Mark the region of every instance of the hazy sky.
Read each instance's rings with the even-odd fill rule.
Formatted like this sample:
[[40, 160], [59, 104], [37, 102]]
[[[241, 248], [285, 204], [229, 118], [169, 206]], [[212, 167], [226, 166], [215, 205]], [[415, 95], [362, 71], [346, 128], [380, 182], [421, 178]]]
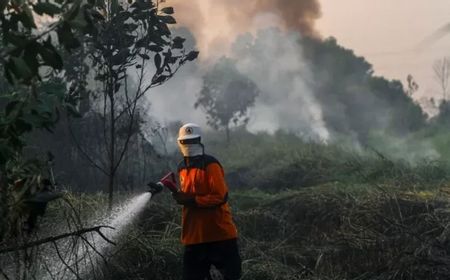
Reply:
[[335, 36], [341, 45], [355, 50], [355, 54], [364, 56], [372, 63], [377, 74], [385, 76], [390, 79], [406, 80], [406, 76], [410, 73], [415, 77], [421, 88], [417, 97], [437, 95], [437, 88], [433, 76], [432, 65], [434, 61], [445, 56], [450, 56], [450, 34], [446, 37], [421, 49], [419, 44], [441, 27], [450, 22], [450, 0], [321, 0], [323, 17], [317, 22], [317, 27], [324, 36]]

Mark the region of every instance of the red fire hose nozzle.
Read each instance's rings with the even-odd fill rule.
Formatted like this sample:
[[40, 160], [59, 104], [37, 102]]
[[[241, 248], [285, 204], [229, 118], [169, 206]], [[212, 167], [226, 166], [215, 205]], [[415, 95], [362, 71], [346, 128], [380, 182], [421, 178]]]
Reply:
[[162, 191], [165, 186], [167, 188], [173, 193], [179, 192], [178, 191], [176, 184], [175, 174], [172, 172], [170, 172], [167, 174], [161, 179], [157, 183], [151, 182], [147, 184], [150, 187], [149, 192], [153, 194], [154, 195]]
[[174, 193], [178, 192], [178, 189], [176, 185], [176, 181], [175, 174], [172, 172], [170, 172], [164, 176], [158, 183], [160, 183], [165, 187], [169, 189], [172, 193]]

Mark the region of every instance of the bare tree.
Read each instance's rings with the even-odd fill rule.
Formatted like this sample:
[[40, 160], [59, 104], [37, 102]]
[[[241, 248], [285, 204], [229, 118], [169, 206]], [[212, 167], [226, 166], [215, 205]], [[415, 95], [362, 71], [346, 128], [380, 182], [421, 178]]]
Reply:
[[443, 101], [446, 101], [449, 88], [450, 68], [450, 62], [449, 58], [445, 57], [441, 59], [436, 61], [433, 66], [434, 76], [434, 77], [440, 88], [441, 93], [442, 95]]

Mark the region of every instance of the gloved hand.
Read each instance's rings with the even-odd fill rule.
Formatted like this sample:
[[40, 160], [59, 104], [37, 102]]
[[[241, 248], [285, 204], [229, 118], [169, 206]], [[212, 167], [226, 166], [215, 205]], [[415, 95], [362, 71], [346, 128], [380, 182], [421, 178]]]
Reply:
[[179, 192], [172, 193], [172, 196], [177, 203], [181, 205], [188, 206], [195, 206], [196, 202], [195, 201], [195, 196], [191, 194], [188, 194], [183, 192], [177, 191]]
[[153, 195], [154, 195], [161, 192], [163, 189], [163, 188], [162, 184], [154, 183], [155, 182], [150, 182], [146, 185], [149, 187], [149, 192]]

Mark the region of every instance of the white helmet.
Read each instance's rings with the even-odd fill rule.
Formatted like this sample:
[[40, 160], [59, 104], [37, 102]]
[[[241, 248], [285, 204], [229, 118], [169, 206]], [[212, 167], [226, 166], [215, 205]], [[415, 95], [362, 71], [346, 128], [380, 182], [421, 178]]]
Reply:
[[200, 126], [196, 124], [192, 123], [188, 123], [180, 127], [178, 136], [177, 140], [179, 141], [182, 140], [186, 140], [200, 138], [202, 134]]

